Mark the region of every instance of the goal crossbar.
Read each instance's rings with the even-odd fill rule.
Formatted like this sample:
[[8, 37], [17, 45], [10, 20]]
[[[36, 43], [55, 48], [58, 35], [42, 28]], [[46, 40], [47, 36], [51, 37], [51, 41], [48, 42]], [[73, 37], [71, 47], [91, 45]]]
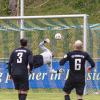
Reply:
[[65, 18], [69, 17], [67, 18], [80, 17], [84, 17], [89, 15], [85, 14], [73, 14], [71, 15], [50, 15], [36, 16], [9, 16], [5, 17], [5, 16], [0, 17], [0, 19], [32, 19], [45, 18]]

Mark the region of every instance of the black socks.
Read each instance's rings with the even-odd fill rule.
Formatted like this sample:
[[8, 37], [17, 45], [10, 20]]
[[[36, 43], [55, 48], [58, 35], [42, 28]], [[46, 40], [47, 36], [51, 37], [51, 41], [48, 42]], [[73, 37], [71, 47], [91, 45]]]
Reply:
[[22, 94], [18, 94], [18, 99], [20, 100], [20, 95]]
[[26, 100], [27, 94], [18, 94], [19, 100]]
[[70, 96], [69, 95], [65, 95], [65, 100], [70, 100]]
[[77, 99], [80, 100], [84, 100], [82, 99]]

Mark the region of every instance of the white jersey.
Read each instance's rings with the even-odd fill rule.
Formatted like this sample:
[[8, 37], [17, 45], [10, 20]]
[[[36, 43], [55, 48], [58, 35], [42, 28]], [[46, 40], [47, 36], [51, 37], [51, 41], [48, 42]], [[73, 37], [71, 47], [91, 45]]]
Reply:
[[42, 41], [39, 45], [39, 46], [43, 51], [43, 53], [39, 54], [43, 56], [43, 60], [44, 64], [47, 64], [52, 62], [52, 53], [49, 49], [44, 46], [44, 41]]

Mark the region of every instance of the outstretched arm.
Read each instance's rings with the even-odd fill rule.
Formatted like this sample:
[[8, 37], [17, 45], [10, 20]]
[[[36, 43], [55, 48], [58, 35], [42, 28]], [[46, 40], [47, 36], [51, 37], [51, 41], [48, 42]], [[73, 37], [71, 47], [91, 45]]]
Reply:
[[89, 73], [91, 69], [95, 67], [95, 63], [92, 58], [88, 55], [87, 56], [87, 61], [90, 63], [91, 67], [88, 67], [87, 70]]
[[33, 68], [33, 56], [31, 51], [29, 51], [28, 61], [29, 65], [29, 72], [31, 72]]
[[11, 74], [11, 68], [13, 60], [13, 53], [12, 53], [9, 59], [8, 66], [8, 72], [10, 76]]
[[63, 66], [66, 62], [68, 59], [68, 54], [64, 56], [65, 57], [61, 59], [59, 63], [60, 66]]
[[50, 43], [50, 40], [48, 38], [44, 40], [45, 41], [40, 42], [39, 46], [41, 49], [41, 50], [45, 51], [49, 49], [44, 46], [46, 42], [47, 43]]
[[66, 62], [67, 60], [68, 62], [68, 56], [66, 55], [65, 54], [64, 58], [61, 59], [59, 63], [60, 67], [57, 71], [57, 73], [61, 73], [64, 72], [64, 69], [62, 68], [63, 66]]

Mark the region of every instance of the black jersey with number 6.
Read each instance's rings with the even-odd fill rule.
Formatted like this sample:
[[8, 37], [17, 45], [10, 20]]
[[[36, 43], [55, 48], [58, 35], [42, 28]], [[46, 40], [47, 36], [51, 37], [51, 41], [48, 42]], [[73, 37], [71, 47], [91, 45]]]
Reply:
[[94, 62], [87, 52], [80, 51], [76, 50], [73, 51], [68, 53], [65, 58], [61, 59], [60, 62], [60, 66], [64, 65], [66, 61], [69, 61], [70, 71], [70, 73], [74, 74], [74, 72], [76, 76], [77, 74], [85, 76], [85, 63], [87, 60], [90, 64], [92, 69], [95, 65], [95, 63]]
[[33, 61], [32, 57], [33, 59], [32, 53], [29, 49], [22, 47], [19, 48], [15, 49], [12, 53], [9, 60], [9, 66], [8, 64], [9, 74], [12, 75], [28, 75], [28, 68], [27, 70], [28, 63], [32, 71], [32, 67], [34, 67], [32, 65]]

